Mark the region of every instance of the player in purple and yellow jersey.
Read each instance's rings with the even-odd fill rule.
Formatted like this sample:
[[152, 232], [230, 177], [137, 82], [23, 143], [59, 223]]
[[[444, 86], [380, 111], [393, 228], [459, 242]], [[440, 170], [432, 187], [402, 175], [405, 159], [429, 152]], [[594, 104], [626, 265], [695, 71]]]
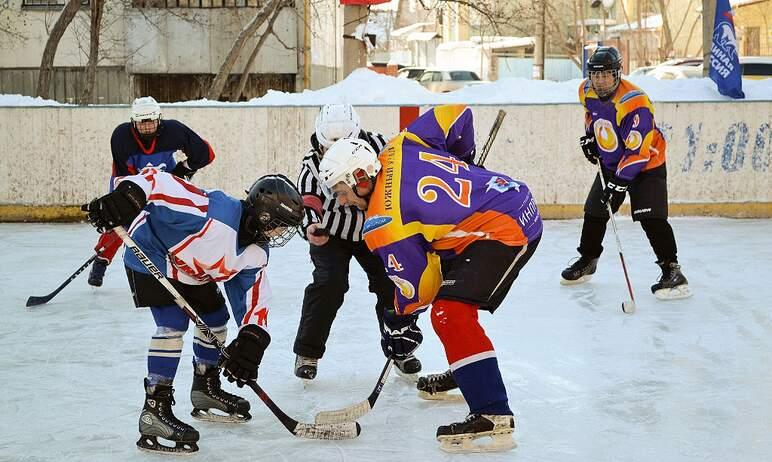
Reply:
[[[351, 139], [337, 141], [323, 158], [320, 168], [323, 180], [341, 203], [367, 208], [364, 236], [368, 247], [382, 260], [388, 276], [396, 286], [393, 312], [385, 315], [383, 341], [395, 359], [410, 354], [422, 340], [421, 332], [414, 328], [416, 316], [430, 307], [432, 324], [445, 349], [451, 372], [437, 375], [458, 386], [470, 408], [469, 416], [462, 422], [439, 427], [437, 433], [442, 449], [454, 452], [509, 449], [515, 446], [513, 438], [514, 420], [492, 343], [478, 321], [478, 310], [495, 311], [509, 291], [514, 281], [535, 250], [542, 235], [542, 222], [536, 205], [527, 185], [506, 175], [482, 169], [471, 162], [474, 150], [474, 132], [471, 109], [461, 105], [438, 107], [424, 114], [390, 142], [378, 158], [367, 143]], [[490, 435], [494, 441], [487, 447], [474, 446], [473, 439]]]
[[585, 202], [583, 227], [578, 250], [581, 257], [562, 272], [562, 285], [582, 284], [591, 278], [603, 249], [602, 242], [609, 217], [607, 206], [609, 202], [614, 212], [619, 209], [629, 189], [633, 220], [640, 223], [653, 249], [662, 272], [659, 281], [650, 288], [660, 300], [690, 297], [687, 280], [680, 270], [674, 233], [668, 221], [666, 154], [666, 142], [655, 121], [653, 107], [648, 97], [640, 88], [621, 78], [621, 56], [616, 48], [603, 46], [598, 48], [588, 60], [589, 78], [583, 81], [579, 88], [579, 99], [585, 109], [585, 121], [586, 135], [582, 137], [580, 143], [587, 159], [595, 165], [600, 160], [606, 187], [602, 188], [600, 178], [596, 177]]

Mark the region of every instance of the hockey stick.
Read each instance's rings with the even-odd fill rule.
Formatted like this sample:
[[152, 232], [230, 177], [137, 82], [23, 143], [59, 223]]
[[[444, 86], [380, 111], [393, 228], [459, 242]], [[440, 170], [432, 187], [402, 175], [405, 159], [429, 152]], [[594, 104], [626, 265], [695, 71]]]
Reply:
[[[302, 438], [335, 440], [356, 438], [360, 433], [362, 427], [356, 422], [326, 425], [301, 423], [290, 417], [280, 409], [257, 383], [253, 381], [248, 383], [248, 385], [287, 429], [294, 435]], [[145, 267], [169, 292], [174, 297], [175, 302], [196, 325], [206, 337], [220, 352], [225, 358], [229, 358], [222, 342], [214, 335], [210, 329], [190, 305], [174, 287], [165, 276], [144, 253], [126, 231], [122, 225], [112, 229]]]
[[[631, 301], [622, 301], [622, 311], [627, 314], [633, 314], [636, 308], [633, 291], [624, 258], [622, 247], [610, 201], [606, 203], [616, 241], [622, 267]], [[598, 161], [598, 173], [602, 188], [604, 191], [606, 187], [602, 171], [600, 158]]]
[[393, 358], [388, 358], [380, 375], [376, 386], [366, 400], [342, 409], [326, 411], [322, 411], [316, 414], [315, 419], [315, 423], [320, 424], [333, 424], [345, 422], [352, 422], [363, 416], [373, 408], [380, 394], [394, 362]]
[[103, 248], [101, 248], [82, 265], [65, 281], [55, 290], [49, 294], [44, 296], [30, 296], [26, 303], [26, 307], [31, 307], [47, 303], [52, 299], [62, 290], [68, 285], [82, 272], [98, 257]]
[[492, 126], [491, 127], [488, 138], [484, 145], [482, 150], [478, 158], [474, 163], [478, 166], [482, 167], [486, 159], [505, 117], [507, 113], [503, 110], [499, 110]]

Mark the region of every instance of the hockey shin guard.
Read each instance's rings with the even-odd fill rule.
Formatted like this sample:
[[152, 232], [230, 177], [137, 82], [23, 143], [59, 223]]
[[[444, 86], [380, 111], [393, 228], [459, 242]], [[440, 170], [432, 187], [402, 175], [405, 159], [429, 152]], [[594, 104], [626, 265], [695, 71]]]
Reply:
[[492, 343], [479, 323], [477, 306], [459, 301], [441, 299], [434, 301], [431, 315], [432, 326], [443, 344], [452, 373], [472, 413], [491, 414], [512, 414]]

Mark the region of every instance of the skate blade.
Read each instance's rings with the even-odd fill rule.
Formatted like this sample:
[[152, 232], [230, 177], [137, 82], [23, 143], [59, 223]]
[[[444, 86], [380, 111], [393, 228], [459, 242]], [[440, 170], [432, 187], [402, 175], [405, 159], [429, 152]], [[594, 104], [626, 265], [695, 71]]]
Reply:
[[513, 430], [500, 430], [495, 432], [484, 432], [477, 435], [455, 436], [443, 436], [437, 438], [440, 443], [440, 449], [449, 453], [471, 453], [500, 452], [510, 450], [518, 447], [513, 437]]
[[450, 393], [446, 391], [430, 393], [426, 391], [420, 390], [418, 392], [418, 397], [425, 400], [454, 402], [455, 401], [464, 401], [463, 395], [459, 393]]
[[675, 300], [687, 298], [691, 297], [693, 294], [689, 288], [688, 283], [674, 288], [662, 289], [657, 290], [654, 294], [657, 299], [662, 300]]
[[250, 420], [252, 416], [248, 412], [243, 414], [221, 414], [213, 412], [211, 409], [203, 410], [205, 409], [193, 409], [191, 416], [197, 420], [206, 422], [223, 423], [244, 423]]
[[575, 280], [568, 280], [561, 277], [560, 284], [568, 286], [573, 285], [578, 285], [589, 281], [592, 279], [592, 275], [585, 275]]
[[160, 453], [174, 455], [190, 455], [198, 451], [199, 449], [196, 442], [176, 442], [176, 447], [167, 446], [162, 444], [158, 441], [157, 436], [151, 435], [141, 435], [139, 440], [136, 442], [137, 448], [143, 451], [151, 453]]

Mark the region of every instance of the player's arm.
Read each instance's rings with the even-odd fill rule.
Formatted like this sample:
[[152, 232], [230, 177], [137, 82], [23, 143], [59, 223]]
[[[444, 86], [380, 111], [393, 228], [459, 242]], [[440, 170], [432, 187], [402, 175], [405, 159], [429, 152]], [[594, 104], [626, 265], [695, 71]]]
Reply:
[[624, 144], [625, 149], [617, 168], [615, 176], [622, 181], [630, 182], [637, 176], [650, 160], [652, 153], [652, 145], [656, 132], [653, 115], [649, 107], [638, 107], [629, 113], [621, 120], [619, 134]]
[[439, 257], [434, 253], [422, 235], [417, 234], [373, 250], [383, 262], [387, 275], [396, 286], [394, 304], [397, 315], [404, 315], [416, 313], [426, 309], [433, 300], [442, 282]]
[[188, 127], [180, 122], [175, 121], [177, 126], [173, 128], [179, 129], [182, 139], [182, 145], [180, 149], [186, 154], [187, 159], [176, 166], [173, 172], [176, 176], [189, 178], [198, 170], [208, 165], [214, 160], [215, 156], [214, 152], [209, 143]]
[[[129, 155], [126, 144], [125, 130], [123, 130], [123, 125], [119, 125], [112, 133], [110, 142], [111, 146], [111, 151], [113, 163], [112, 170], [112, 178], [131, 175], [138, 173], [135, 168], [129, 164]], [[112, 183], [110, 188], [112, 191]]]
[[235, 382], [240, 387], [257, 379], [259, 366], [265, 350], [270, 343], [271, 339], [267, 329], [268, 306], [267, 302], [270, 297], [270, 288], [263, 268], [244, 269], [234, 277], [224, 283], [225, 290], [231, 306], [234, 318], [240, 327], [237, 336], [226, 348], [227, 357], [223, 356], [221, 362], [223, 373], [231, 382]]

